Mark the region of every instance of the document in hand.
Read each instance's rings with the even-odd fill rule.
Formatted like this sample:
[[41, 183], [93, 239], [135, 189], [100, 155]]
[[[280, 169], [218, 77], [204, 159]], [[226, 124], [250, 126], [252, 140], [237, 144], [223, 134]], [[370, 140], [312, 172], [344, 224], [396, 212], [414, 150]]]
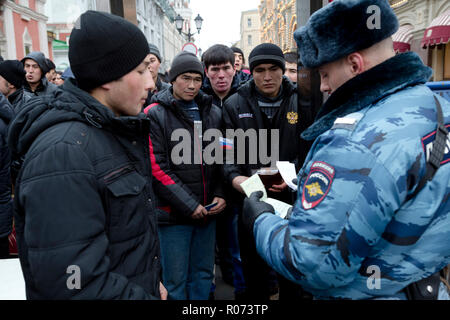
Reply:
[[294, 164], [287, 161], [277, 161], [276, 165], [283, 179], [286, 183], [293, 191], [297, 191], [297, 185], [291, 182], [297, 178], [297, 173]]
[[242, 183], [241, 186], [245, 193], [248, 198], [254, 192], [259, 191], [263, 191], [263, 196], [261, 200], [273, 206], [275, 210], [275, 214], [279, 216], [283, 219], [285, 218], [289, 210], [292, 206], [286, 203], [272, 198], [268, 198], [266, 190], [263, 183], [260, 178], [258, 174], [255, 174]]

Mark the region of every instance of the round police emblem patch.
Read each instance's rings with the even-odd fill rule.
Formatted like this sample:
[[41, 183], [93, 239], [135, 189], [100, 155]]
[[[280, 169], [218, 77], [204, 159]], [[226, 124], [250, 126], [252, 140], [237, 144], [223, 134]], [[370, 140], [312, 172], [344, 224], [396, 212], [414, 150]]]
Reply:
[[317, 161], [313, 163], [310, 169], [310, 172], [306, 181], [304, 184], [302, 195], [302, 205], [305, 210], [308, 210], [314, 208], [324, 200], [330, 189], [332, 184], [335, 173], [335, 169], [330, 165], [324, 162]]

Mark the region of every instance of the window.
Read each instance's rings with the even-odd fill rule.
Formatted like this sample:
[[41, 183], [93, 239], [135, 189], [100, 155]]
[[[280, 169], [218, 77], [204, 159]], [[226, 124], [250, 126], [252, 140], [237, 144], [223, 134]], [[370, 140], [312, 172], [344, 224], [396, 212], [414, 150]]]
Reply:
[[252, 25], [252, 19], [250, 18], [248, 18], [247, 23], [248, 23], [248, 27], [251, 27]]
[[248, 45], [250, 45], [251, 47], [252, 43], [252, 35], [248, 35]]

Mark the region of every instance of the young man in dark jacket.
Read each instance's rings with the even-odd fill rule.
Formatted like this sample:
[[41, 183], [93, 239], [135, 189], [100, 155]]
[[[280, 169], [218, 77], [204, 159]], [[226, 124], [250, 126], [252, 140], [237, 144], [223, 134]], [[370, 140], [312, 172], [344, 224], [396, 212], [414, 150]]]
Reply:
[[[220, 165], [214, 164], [206, 164], [203, 154], [205, 146], [202, 136], [207, 130], [220, 128], [222, 117], [220, 108], [212, 104], [212, 98], [200, 91], [204, 75], [203, 66], [196, 56], [187, 52], [182, 52], [174, 58], [169, 75], [173, 87], [154, 96], [155, 103], [145, 110], [150, 120], [150, 151], [155, 192], [159, 202], [158, 220], [162, 254], [163, 280], [169, 294], [169, 299], [180, 300], [207, 300], [214, 275], [215, 215], [223, 211], [226, 205], [222, 189], [222, 178]], [[180, 152], [180, 134], [186, 147]], [[213, 203], [217, 204], [209, 210], [205, 207]]]
[[[203, 83], [202, 91], [212, 96], [214, 104], [222, 108], [225, 101], [236, 92], [242, 83], [237, 74], [235, 66], [235, 53], [228, 47], [224, 45], [218, 44], [211, 47], [204, 53], [202, 57], [206, 72], [206, 76]], [[227, 206], [225, 213], [218, 217], [216, 231], [218, 263], [220, 267], [223, 280], [235, 287], [235, 297], [239, 300], [239, 295], [244, 291], [245, 286], [242, 274], [242, 269], [237, 238], [237, 210], [232, 206]], [[232, 197], [231, 186], [225, 184], [224, 187], [226, 198]]]
[[145, 105], [143, 106], [146, 107], [151, 104], [151, 100], [154, 95], [166, 89], [170, 88], [170, 84], [162, 81], [159, 75], [159, 71], [162, 60], [162, 58], [158, 47], [153, 44], [149, 43], [149, 48], [150, 52], [149, 55], [150, 62], [149, 69], [155, 83], [154, 89], [150, 91]]
[[16, 182], [15, 197], [15, 219], [20, 260], [25, 280], [27, 299], [157, 299], [165, 297], [166, 292], [160, 283], [160, 254], [155, 211], [152, 199], [152, 182], [148, 145], [149, 122], [141, 112], [142, 106], [153, 83], [146, 61], [148, 46], [145, 36], [137, 27], [120, 17], [96, 11], [87, 11], [78, 20], [70, 38], [69, 60], [77, 82], [73, 78], [65, 82], [63, 90], [30, 101], [14, 120], [9, 129], [9, 143], [14, 159], [24, 159]]
[[31, 97], [34, 96], [40, 96], [44, 95], [49, 94], [57, 90], [57, 86], [47, 80], [46, 75], [50, 68], [43, 53], [41, 52], [31, 52], [25, 57], [20, 61], [24, 64], [24, 69], [26, 73], [24, 86], [25, 94]]
[[[279, 149], [279, 160], [292, 162], [298, 166], [298, 158], [300, 147], [299, 141], [301, 132], [296, 88], [289, 79], [283, 76], [285, 69], [285, 62], [282, 50], [274, 44], [264, 43], [254, 48], [250, 54], [249, 59], [253, 79], [240, 87], [238, 91], [225, 102], [223, 112], [225, 128], [236, 130], [241, 129], [245, 132], [253, 128], [258, 134], [261, 130], [267, 130], [268, 139], [267, 148], [272, 153], [277, 145]], [[272, 292], [273, 283], [270, 269], [258, 255], [252, 237], [239, 224], [238, 229], [241, 255], [248, 296], [252, 298], [268, 299]], [[256, 163], [250, 163], [249, 158], [250, 147], [248, 142], [245, 147], [246, 159], [245, 164], [239, 164], [235, 160], [233, 164], [226, 162], [224, 166], [225, 177], [227, 182], [232, 185], [235, 191], [233, 199], [241, 209], [244, 196], [240, 184], [249, 178], [258, 168], [271, 166], [258, 158]], [[268, 188], [269, 196], [287, 202], [292, 202], [293, 196], [285, 182]], [[270, 141], [272, 130], [279, 130], [279, 141]], [[258, 141], [262, 138], [258, 136]], [[235, 146], [235, 150], [239, 149]]]

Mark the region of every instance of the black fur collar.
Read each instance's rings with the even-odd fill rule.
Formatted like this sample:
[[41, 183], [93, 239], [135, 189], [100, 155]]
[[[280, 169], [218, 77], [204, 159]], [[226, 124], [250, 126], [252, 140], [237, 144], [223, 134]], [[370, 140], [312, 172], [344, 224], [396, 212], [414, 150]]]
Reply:
[[313, 125], [303, 132], [302, 137], [306, 140], [313, 140], [332, 127], [336, 119], [358, 111], [380, 100], [389, 95], [406, 87], [427, 82], [432, 74], [432, 70], [423, 64], [419, 56], [413, 52], [408, 52], [394, 57], [348, 81], [334, 92], [322, 107], [317, 116]]

